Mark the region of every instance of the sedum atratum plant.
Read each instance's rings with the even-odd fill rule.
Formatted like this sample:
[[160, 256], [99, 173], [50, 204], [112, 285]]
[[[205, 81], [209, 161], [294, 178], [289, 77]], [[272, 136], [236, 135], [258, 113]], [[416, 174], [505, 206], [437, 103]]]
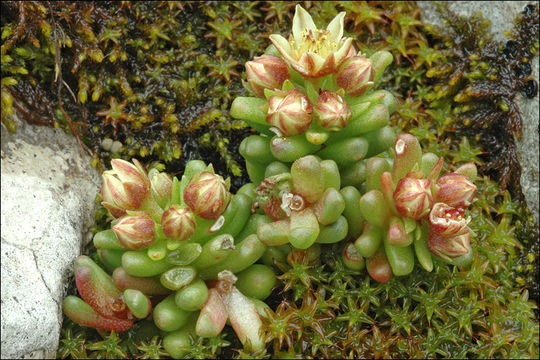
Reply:
[[102, 203], [114, 218], [110, 229], [97, 233], [93, 241], [104, 270], [86, 255], [77, 258], [74, 265], [76, 284], [80, 297], [68, 296], [63, 303], [64, 314], [79, 324], [107, 331], [124, 331], [130, 329], [136, 320], [150, 318], [163, 333], [163, 346], [172, 357], [183, 357], [194, 337], [217, 337], [229, 323], [247, 352], [255, 353], [266, 349], [262, 321], [273, 313], [264, 302], [277, 282], [272, 265], [305, 257], [312, 263], [318, 263], [322, 245], [343, 241], [342, 261], [351, 270], [366, 270], [377, 282], [388, 282], [393, 275], [402, 276], [412, 273], [416, 258], [423, 269], [432, 272], [434, 257], [465, 268], [473, 258], [468, 225], [472, 219], [465, 214], [475, 195], [476, 166], [470, 162], [440, 177], [444, 160], [431, 153], [423, 154], [418, 140], [410, 134], [397, 135], [389, 125], [389, 117], [398, 105], [390, 92], [373, 88], [392, 59], [390, 52], [380, 51], [367, 58], [354, 49], [351, 38], [344, 37], [344, 13], [337, 14], [325, 30], [318, 29], [309, 14], [298, 4], [294, 17], [291, 37], [271, 35], [272, 44], [263, 55], [246, 63], [247, 88], [254, 96], [235, 98], [230, 115], [246, 122], [260, 134], [244, 138], [239, 149], [251, 180], [234, 194], [230, 193], [230, 182], [214, 172], [213, 167], [199, 160], [188, 161], [181, 180], [155, 170], [149, 172], [137, 161], [111, 160], [112, 170], [103, 172]]

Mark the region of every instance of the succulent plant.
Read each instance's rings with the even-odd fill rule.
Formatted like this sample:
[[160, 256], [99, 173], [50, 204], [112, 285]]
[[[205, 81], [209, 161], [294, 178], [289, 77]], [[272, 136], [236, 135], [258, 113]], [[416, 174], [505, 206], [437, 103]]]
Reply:
[[[392, 59], [387, 51], [356, 53], [354, 40], [347, 54], [331, 54], [332, 42], [322, 42], [343, 36], [343, 31], [332, 34], [318, 30], [305, 11], [298, 6], [291, 39], [300, 34], [303, 40], [318, 40], [322, 43], [302, 48], [312, 54], [304, 57], [296, 46], [274, 36], [281, 50], [270, 47], [264, 55], [246, 63], [247, 79], [246, 90], [256, 96], [235, 98], [230, 115], [243, 120], [260, 134], [247, 136], [239, 146], [251, 181], [231, 195], [228, 184], [201, 160], [188, 161], [181, 181], [173, 177], [169, 188], [166, 174], [149, 171], [152, 208], [155, 240], [148, 246], [136, 251], [125, 249], [112, 229], [99, 232], [94, 239], [100, 261], [112, 274], [113, 288], [97, 294], [108, 301], [96, 301], [83, 290], [87, 303], [80, 315], [65, 311], [87, 327], [105, 324], [131, 335], [151, 310], [153, 322], [164, 333], [163, 348], [173, 357], [213, 357], [222, 346], [231, 345], [222, 339], [233, 330], [237, 336], [233, 341], [241, 357], [266, 357], [273, 347], [273, 356], [354, 357], [433, 357], [437, 354], [447, 357], [485, 356], [535, 353], [537, 328], [528, 294], [508, 284], [515, 281], [505, 268], [513, 266], [519, 242], [514, 238], [511, 220], [516, 206], [509, 200], [495, 210], [502, 194], [490, 179], [477, 179], [474, 153], [479, 154], [464, 140], [458, 153], [444, 141], [427, 143], [429, 150], [467, 164], [439, 177], [444, 165], [442, 158], [430, 152], [423, 154], [419, 141], [409, 134], [396, 135], [389, 116], [397, 109], [393, 122], [416, 105], [407, 99], [398, 107], [392, 93], [373, 87], [390, 85], [381, 81], [384, 69]], [[392, 31], [388, 41], [400, 36], [408, 41], [416, 34], [414, 18], [381, 5], [339, 3], [357, 16], [355, 28], [372, 14], [368, 29], [389, 20]], [[212, 28], [221, 31], [215, 40], [224, 47], [239, 25], [235, 18], [224, 20], [208, 8]], [[316, 19], [331, 20], [338, 10], [321, 3], [308, 4]], [[422, 59], [415, 46], [404, 48], [396, 42], [390, 46], [395, 58]], [[138, 216], [130, 202], [110, 203], [112, 217]], [[285, 286], [279, 297], [263, 302], [276, 285], [275, 266], [284, 273], [278, 277]], [[89, 269], [81, 266], [79, 282], [92, 290], [99, 278], [88, 276]], [[280, 22], [292, 4], [267, 4]], [[329, 31], [351, 23], [351, 18], [340, 14], [332, 22]], [[424, 141], [426, 135], [421, 123], [410, 132]], [[249, 5], [241, 10], [254, 17], [256, 5]], [[317, 61], [308, 71], [300, 71], [303, 63]], [[492, 341], [502, 333], [511, 334], [496, 344]], [[423, 270], [412, 271], [415, 256]], [[120, 292], [125, 305], [112, 301]], [[497, 225], [494, 213], [507, 219]], [[398, 9], [408, 9], [409, 4], [397, 4]], [[163, 350], [154, 341], [156, 355]], [[392, 67], [393, 80], [400, 77]], [[521, 308], [519, 317], [509, 315]]]
[[[76, 323], [103, 330], [121, 332], [130, 329], [137, 319], [145, 319], [152, 313], [156, 327], [168, 333], [164, 339], [164, 349], [171, 354], [181, 353], [178, 336], [192, 336], [214, 337], [220, 334], [228, 318], [246, 349], [257, 351], [264, 349], [264, 343], [258, 332], [261, 322], [257, 301], [242, 294], [234, 285], [237, 278], [233, 272], [249, 271], [251, 278], [261, 272], [266, 281], [255, 293], [260, 300], [268, 296], [275, 284], [275, 274], [271, 269], [252, 266], [263, 254], [266, 248], [256, 235], [257, 227], [249, 228], [252, 199], [243, 193], [232, 195], [229, 191], [229, 181], [214, 173], [213, 167], [199, 160], [189, 161], [181, 181], [156, 170], [151, 171], [152, 182], [141, 164], [135, 159], [133, 164], [120, 160], [113, 161], [113, 170], [104, 174], [103, 194], [127, 193], [126, 189], [136, 189], [129, 201], [116, 201], [114, 207], [109, 205], [114, 197], [104, 197], [103, 201], [112, 216], [120, 216], [112, 222], [112, 229], [99, 232], [94, 236], [94, 244], [102, 261], [113, 274], [109, 275], [88, 257], [82, 256], [76, 260], [74, 268], [77, 288], [82, 299], [70, 294], [63, 302], [64, 313]], [[153, 204], [150, 208], [162, 215], [153, 219], [146, 211], [129, 210]]]

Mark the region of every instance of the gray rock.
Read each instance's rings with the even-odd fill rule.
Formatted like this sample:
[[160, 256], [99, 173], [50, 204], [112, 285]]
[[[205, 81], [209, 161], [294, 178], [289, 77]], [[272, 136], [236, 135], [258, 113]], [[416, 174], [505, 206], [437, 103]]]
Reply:
[[[539, 108], [538, 95], [532, 99], [526, 99], [519, 93], [515, 99], [521, 113], [523, 121], [523, 133], [521, 138], [515, 139], [518, 158], [522, 169], [520, 182], [524, 196], [537, 224], [539, 220], [539, 120]], [[448, 2], [450, 10], [460, 16], [470, 17], [476, 13], [480, 13], [491, 22], [489, 30], [494, 40], [504, 42], [509, 40], [505, 33], [512, 30], [516, 17], [524, 10], [525, 6], [535, 2], [529, 1], [493, 1], [487, 2], [463, 1], [461, 2]], [[421, 2], [417, 3], [421, 10], [422, 22], [445, 27], [443, 21], [436, 9], [435, 2]], [[540, 59], [536, 56], [532, 62], [533, 72], [532, 76], [538, 83], [539, 79], [538, 63]]]
[[55, 358], [58, 345], [62, 319], [61, 303], [67, 286], [67, 279], [72, 273], [72, 262], [80, 254], [83, 243], [91, 238], [90, 227], [93, 223], [96, 205], [95, 198], [100, 186], [99, 172], [90, 166], [90, 158], [80, 147], [75, 139], [60, 130], [21, 124], [15, 133], [10, 133], [2, 126], [1, 163], [1, 280], [2, 284], [1, 301], [1, 358]]
[[[539, 119], [540, 115], [539, 106], [538, 95], [532, 99], [527, 99], [520, 94], [516, 98], [516, 103], [520, 110], [523, 120], [523, 128], [521, 138], [515, 140], [516, 142], [517, 154], [522, 170], [520, 181], [522, 190], [527, 202], [528, 206], [532, 213], [537, 224], [539, 223], [539, 165], [540, 161], [539, 144]], [[539, 58], [537, 55], [532, 63], [532, 76], [538, 83], [539, 79]]]

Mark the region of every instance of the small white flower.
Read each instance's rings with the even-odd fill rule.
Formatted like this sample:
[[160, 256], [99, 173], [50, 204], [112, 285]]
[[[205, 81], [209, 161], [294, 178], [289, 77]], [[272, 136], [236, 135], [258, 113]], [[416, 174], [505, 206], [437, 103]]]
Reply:
[[270, 35], [270, 39], [274, 45], [287, 62], [297, 71], [304, 76], [316, 78], [324, 76], [334, 72], [345, 59], [354, 55], [354, 49], [352, 49], [352, 38], [343, 38], [343, 32], [345, 12], [341, 12], [331, 21], [326, 30], [317, 29], [310, 14], [298, 4], [293, 20], [292, 34], [288, 40], [280, 35], [274, 34]]

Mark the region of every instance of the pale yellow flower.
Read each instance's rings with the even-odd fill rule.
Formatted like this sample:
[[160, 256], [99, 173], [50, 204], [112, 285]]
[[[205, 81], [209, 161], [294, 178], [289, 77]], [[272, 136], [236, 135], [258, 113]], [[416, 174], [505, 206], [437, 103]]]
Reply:
[[316, 78], [328, 75], [336, 71], [337, 67], [347, 58], [355, 54], [352, 44], [352, 38], [343, 38], [343, 32], [345, 12], [341, 12], [331, 21], [326, 30], [317, 29], [310, 14], [298, 4], [293, 20], [292, 34], [288, 40], [280, 35], [274, 34], [270, 35], [270, 39], [274, 45], [286, 61], [297, 71], [304, 76]]

